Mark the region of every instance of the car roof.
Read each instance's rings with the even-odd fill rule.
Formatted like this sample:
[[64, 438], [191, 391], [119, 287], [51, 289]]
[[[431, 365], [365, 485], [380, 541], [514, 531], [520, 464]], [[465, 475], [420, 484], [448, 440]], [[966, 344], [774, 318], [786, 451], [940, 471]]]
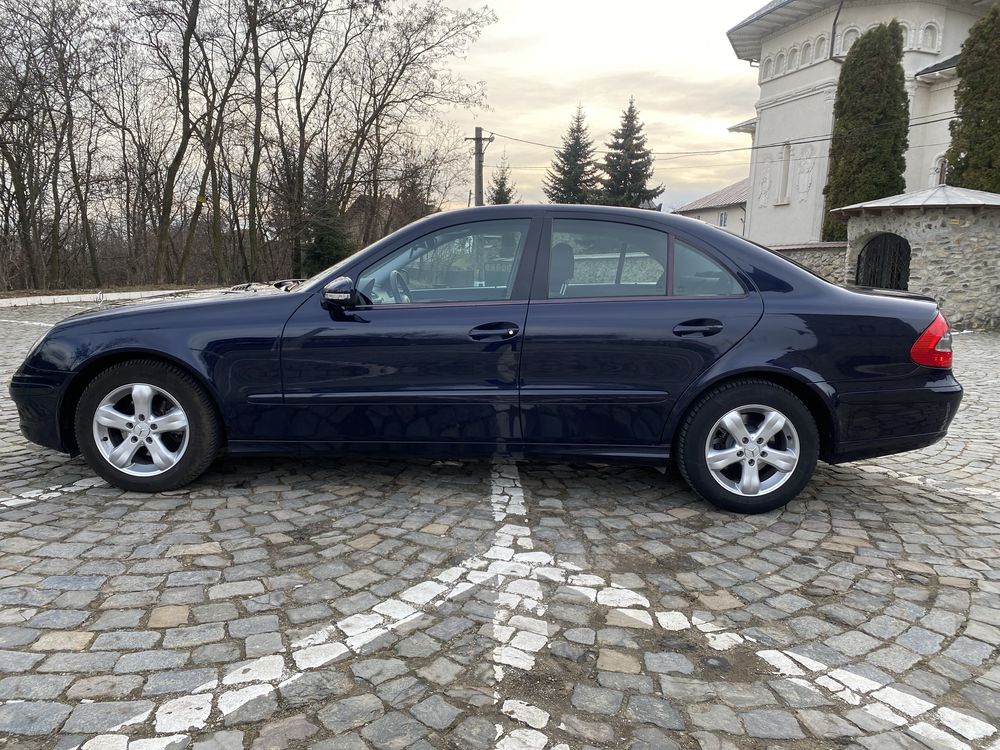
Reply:
[[591, 216], [605, 216], [609, 219], [618, 218], [626, 218], [659, 224], [696, 233], [702, 228], [707, 227], [705, 223], [688, 217], [646, 209], [602, 205], [576, 204], [508, 204], [465, 208], [446, 211], [427, 216], [423, 221], [430, 219], [451, 222], [486, 220], [505, 217], [545, 214], [558, 214], [564, 216], [575, 214]]

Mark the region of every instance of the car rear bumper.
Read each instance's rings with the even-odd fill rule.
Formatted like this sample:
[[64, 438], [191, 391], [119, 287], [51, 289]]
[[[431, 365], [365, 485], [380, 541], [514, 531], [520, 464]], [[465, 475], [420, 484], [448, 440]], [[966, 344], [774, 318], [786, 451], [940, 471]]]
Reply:
[[960, 405], [963, 389], [952, 377], [945, 382], [923, 388], [841, 394], [836, 411], [839, 438], [826, 460], [831, 464], [904, 452], [928, 446], [943, 438]]
[[59, 407], [61, 392], [60, 384], [50, 376], [25, 375], [18, 373], [11, 381], [9, 391], [18, 411], [20, 429], [25, 438], [36, 444], [62, 452], [68, 452], [61, 435], [59, 415]]

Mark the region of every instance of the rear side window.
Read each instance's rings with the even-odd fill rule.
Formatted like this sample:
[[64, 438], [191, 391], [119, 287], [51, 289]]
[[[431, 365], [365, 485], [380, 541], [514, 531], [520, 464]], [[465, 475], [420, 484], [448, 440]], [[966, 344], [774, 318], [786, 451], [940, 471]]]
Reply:
[[654, 229], [610, 221], [557, 219], [553, 221], [549, 256], [548, 299], [579, 298], [610, 298], [666, 295], [691, 297], [740, 296], [746, 291], [730, 271], [706, 254], [686, 242]]
[[661, 295], [666, 294], [666, 274], [669, 240], [668, 234], [642, 227], [606, 221], [556, 219], [553, 223], [549, 260], [549, 298], [618, 297]]
[[735, 277], [719, 263], [700, 251], [679, 239], [675, 239], [673, 245], [673, 257], [670, 294], [677, 296], [734, 296], [743, 295], [745, 290]]

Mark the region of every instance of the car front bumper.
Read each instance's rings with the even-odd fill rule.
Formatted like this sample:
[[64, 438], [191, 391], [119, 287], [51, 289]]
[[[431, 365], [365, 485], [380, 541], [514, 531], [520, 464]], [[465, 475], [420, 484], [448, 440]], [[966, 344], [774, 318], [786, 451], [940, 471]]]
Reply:
[[62, 427], [60, 423], [60, 406], [64, 377], [58, 377], [54, 374], [34, 375], [19, 373], [12, 378], [9, 388], [10, 395], [18, 411], [20, 429], [25, 438], [36, 444], [62, 452], [71, 452], [64, 439]]

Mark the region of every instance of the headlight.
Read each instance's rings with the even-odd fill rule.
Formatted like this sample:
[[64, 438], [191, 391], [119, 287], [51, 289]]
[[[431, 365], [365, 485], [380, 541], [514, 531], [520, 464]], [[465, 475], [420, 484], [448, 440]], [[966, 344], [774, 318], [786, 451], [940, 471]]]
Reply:
[[50, 331], [46, 331], [36, 339], [27, 353], [24, 358], [25, 363], [32, 358], [40, 347], [45, 339], [49, 335]]

